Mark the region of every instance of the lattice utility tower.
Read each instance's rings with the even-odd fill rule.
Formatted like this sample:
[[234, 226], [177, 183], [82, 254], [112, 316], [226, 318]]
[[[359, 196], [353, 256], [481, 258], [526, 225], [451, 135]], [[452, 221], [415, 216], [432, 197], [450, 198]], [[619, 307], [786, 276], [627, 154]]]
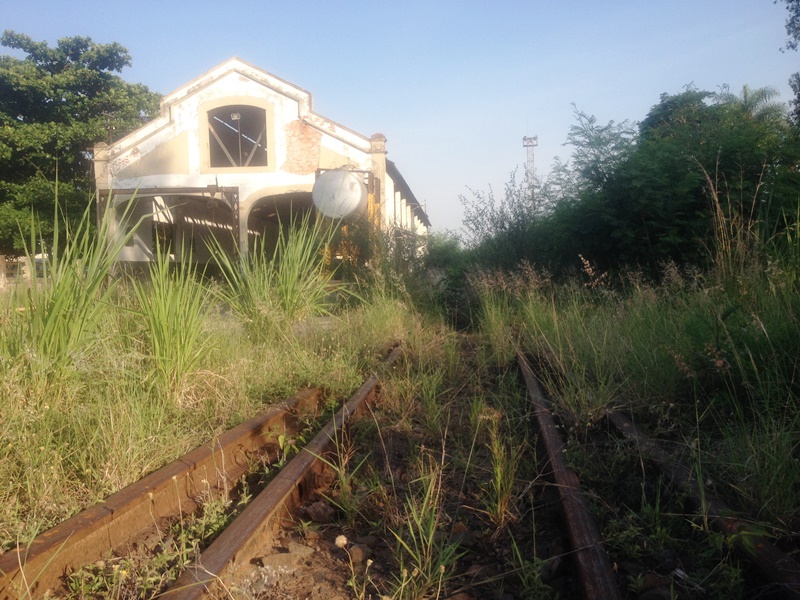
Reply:
[[525, 136], [523, 139], [523, 147], [528, 149], [527, 150], [526, 177], [529, 185], [532, 189], [534, 182], [534, 149], [538, 144], [538, 136], [529, 137]]

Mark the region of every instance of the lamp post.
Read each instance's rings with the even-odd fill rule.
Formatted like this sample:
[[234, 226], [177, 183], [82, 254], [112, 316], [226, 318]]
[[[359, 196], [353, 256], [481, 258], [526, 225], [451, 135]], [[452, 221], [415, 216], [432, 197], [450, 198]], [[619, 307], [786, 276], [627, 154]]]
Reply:
[[241, 130], [241, 117], [240, 113], [236, 112], [231, 114], [231, 119], [236, 122], [237, 126], [238, 140], [238, 145], [239, 155], [238, 166], [241, 167], [242, 165], [242, 153]]

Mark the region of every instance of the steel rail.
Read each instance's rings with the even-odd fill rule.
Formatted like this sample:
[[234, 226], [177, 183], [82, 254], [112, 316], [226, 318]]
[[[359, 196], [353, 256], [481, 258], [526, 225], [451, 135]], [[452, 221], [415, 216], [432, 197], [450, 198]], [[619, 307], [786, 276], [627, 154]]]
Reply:
[[163, 519], [194, 511], [201, 492], [210, 489], [227, 489], [247, 470], [252, 455], [270, 444], [271, 432], [298, 432], [300, 416], [318, 411], [319, 391], [311, 389], [302, 391], [287, 400], [284, 405], [271, 408], [219, 436], [209, 443], [198, 448], [38, 536], [28, 545], [9, 551], [0, 557], [0, 600], [12, 600], [45, 596], [46, 590], [57, 590], [62, 584], [61, 578], [81, 566], [95, 562], [112, 552], [121, 551]]
[[[768, 580], [777, 586], [777, 590], [783, 597], [795, 600], [800, 600], [800, 563], [780, 549], [759, 531], [754, 529], [752, 524], [735, 516], [735, 512], [726, 505], [722, 500], [705, 488], [697, 479], [691, 469], [674, 461], [670, 455], [661, 448], [620, 411], [614, 411], [607, 415], [607, 420], [627, 439], [637, 445], [645, 457], [654, 463], [664, 475], [671, 486], [687, 493], [694, 506], [707, 516], [712, 527], [727, 537], [740, 553], [752, 561]], [[551, 356], [544, 356], [545, 362], [563, 375], [563, 371], [557, 367]]]
[[[303, 501], [308, 499], [326, 483], [322, 476], [325, 468], [324, 456], [330, 452], [342, 437], [344, 428], [364, 410], [367, 401], [374, 397], [379, 380], [373, 374], [335, 415], [331, 421], [282, 469], [275, 478], [242, 512], [201, 555], [196, 564], [185, 570], [163, 595], [171, 600], [196, 600], [223, 591], [218, 588], [220, 582], [234, 574], [240, 566], [248, 564], [258, 553], [266, 547], [281, 527], [292, 522], [292, 518]], [[401, 348], [395, 348], [384, 363], [385, 367], [391, 366], [402, 354]]]
[[546, 453], [551, 474], [559, 493], [567, 531], [572, 548], [572, 552], [584, 596], [588, 599], [621, 600], [622, 596], [611, 562], [603, 546], [600, 535], [580, 486], [579, 480], [575, 472], [568, 468], [563, 455], [565, 444], [558, 433], [549, 408], [549, 402], [545, 397], [533, 371], [524, 355], [517, 351], [517, 361], [525, 381], [529, 397], [533, 405], [542, 445]]
[[606, 417], [624, 437], [636, 444], [647, 458], [654, 462], [672, 485], [688, 492], [693, 505], [707, 517], [713, 528], [727, 536], [733, 543], [739, 552], [746, 556], [761, 570], [768, 579], [779, 586], [779, 591], [787, 598], [800, 600], [800, 564], [782, 551], [761, 533], [754, 530], [751, 524], [734, 516], [734, 512], [719, 498], [703, 487], [702, 483], [698, 481], [691, 469], [680, 463], [674, 462], [671, 457], [640, 430], [625, 415], [618, 411], [614, 411]]

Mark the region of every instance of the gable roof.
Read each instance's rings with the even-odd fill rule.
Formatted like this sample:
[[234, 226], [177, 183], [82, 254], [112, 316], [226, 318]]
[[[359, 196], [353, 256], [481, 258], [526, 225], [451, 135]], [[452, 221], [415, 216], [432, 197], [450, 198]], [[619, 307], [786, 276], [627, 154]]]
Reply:
[[257, 82], [281, 94], [296, 100], [300, 105], [300, 112], [302, 116], [312, 111], [312, 97], [311, 93], [239, 58], [234, 56], [163, 97], [161, 101], [162, 108], [174, 104], [191, 95], [211, 85], [229, 73], [237, 73], [249, 79]]
[[121, 150], [137, 141], [148, 137], [169, 124], [172, 118], [171, 107], [212, 86], [228, 75], [235, 73], [298, 102], [298, 119], [313, 127], [334, 137], [364, 152], [369, 152], [371, 147], [370, 138], [349, 128], [313, 112], [313, 98], [310, 92], [234, 56], [163, 97], [160, 106], [160, 115], [137, 130], [110, 145]]

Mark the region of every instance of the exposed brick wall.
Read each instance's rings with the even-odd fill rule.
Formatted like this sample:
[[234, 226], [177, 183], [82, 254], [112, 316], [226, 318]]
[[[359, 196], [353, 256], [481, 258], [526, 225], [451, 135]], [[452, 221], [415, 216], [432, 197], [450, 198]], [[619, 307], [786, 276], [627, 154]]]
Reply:
[[286, 172], [296, 174], [306, 174], [314, 172], [319, 166], [322, 133], [316, 129], [299, 120], [295, 120], [285, 125], [285, 132], [287, 143], [287, 159], [280, 169]]

